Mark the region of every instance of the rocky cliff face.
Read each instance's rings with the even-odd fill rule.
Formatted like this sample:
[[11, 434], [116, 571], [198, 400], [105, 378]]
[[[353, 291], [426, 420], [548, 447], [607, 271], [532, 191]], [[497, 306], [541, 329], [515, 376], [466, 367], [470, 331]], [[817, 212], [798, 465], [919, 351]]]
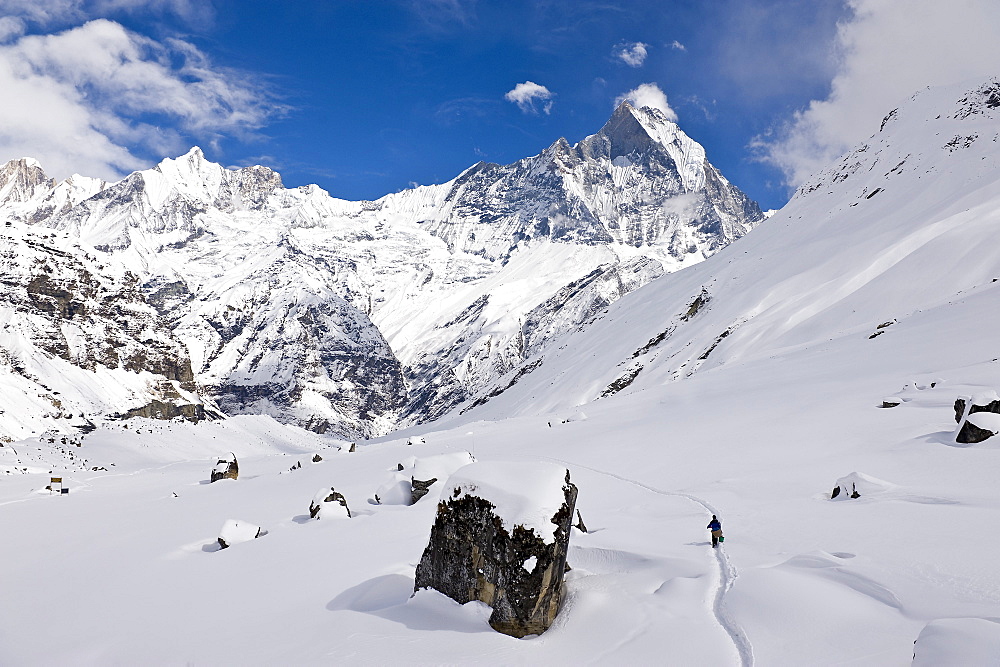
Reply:
[[52, 232], [39, 233], [12, 222], [0, 228], [0, 371], [5, 377], [2, 394], [5, 411], [0, 437], [12, 439], [59, 426], [85, 426], [93, 416], [143, 409], [156, 400], [175, 406], [199, 404], [200, 415], [204, 415], [186, 350], [144, 298], [136, 275], [107, 268], [63, 234]]
[[763, 217], [758, 208], [710, 167], [700, 146], [657, 112], [623, 104], [601, 131], [574, 146], [561, 139], [539, 155], [507, 166], [478, 164], [448, 183], [400, 192], [374, 202], [350, 202], [334, 199], [316, 186], [285, 189], [277, 173], [260, 166], [229, 170], [206, 160], [199, 148], [111, 184], [78, 176], [56, 184], [31, 160], [13, 161], [0, 170], [0, 216], [7, 221], [58, 231], [136, 280], [137, 296], [155, 309], [173, 343], [182, 342], [195, 380], [229, 413], [261, 412], [314, 429], [355, 437], [383, 433], [397, 425], [431, 419], [496, 387], [497, 380], [541, 353], [562, 334], [587, 325], [612, 301], [661, 275], [696, 262], [748, 231]]

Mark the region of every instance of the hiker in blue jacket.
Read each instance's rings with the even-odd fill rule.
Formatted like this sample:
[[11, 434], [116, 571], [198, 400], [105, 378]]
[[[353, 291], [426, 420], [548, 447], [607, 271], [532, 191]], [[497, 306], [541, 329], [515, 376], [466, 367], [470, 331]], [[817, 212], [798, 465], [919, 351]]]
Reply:
[[717, 518], [714, 514], [707, 527], [711, 531], [712, 541], [712, 547], [716, 549], [722, 537], [721, 523]]

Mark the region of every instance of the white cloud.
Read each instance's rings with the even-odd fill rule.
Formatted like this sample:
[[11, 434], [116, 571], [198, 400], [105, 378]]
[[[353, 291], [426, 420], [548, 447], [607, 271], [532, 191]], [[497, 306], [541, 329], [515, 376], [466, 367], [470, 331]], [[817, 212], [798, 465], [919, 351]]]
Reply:
[[25, 31], [26, 27], [25, 23], [21, 18], [12, 16], [4, 16], [0, 18], [0, 43], [5, 43], [22, 35]]
[[650, 107], [658, 109], [664, 113], [669, 120], [677, 122], [677, 114], [669, 105], [665, 94], [655, 83], [645, 83], [617, 97], [615, 103], [616, 107], [626, 100], [636, 107]]
[[59, 24], [80, 23], [89, 18], [105, 17], [115, 13], [138, 13], [171, 14], [191, 23], [199, 23], [211, 20], [213, 13], [212, 3], [205, 0], [0, 0], [0, 13], [6, 16], [15, 16], [32, 24], [45, 28], [50, 28]]
[[674, 40], [670, 45], [671, 49], [682, 51], [686, 51], [686, 46], [677, 40]]
[[837, 47], [840, 54], [839, 65], [826, 99], [812, 101], [806, 108], [797, 112], [773, 139], [762, 139], [757, 143], [765, 159], [782, 169], [790, 186], [798, 185], [811, 174], [878, 130], [878, 125], [885, 114], [919, 89], [994, 74], [1000, 69], [1000, 41], [995, 38], [1000, 21], [1000, 4], [993, 0], [965, 0], [961, 2], [942, 2], [938, 0], [848, 0], [854, 15], [839, 25]]
[[612, 53], [615, 57], [631, 67], [641, 67], [647, 57], [649, 45], [641, 42], [618, 44]]
[[535, 106], [535, 100], [544, 101], [543, 110], [547, 115], [551, 110], [552, 104], [551, 98], [555, 95], [544, 86], [535, 83], [531, 81], [528, 81], [518, 84], [510, 91], [505, 94], [505, 99], [518, 105], [521, 110], [526, 113], [537, 113]]
[[225, 135], [247, 135], [283, 109], [271, 101], [269, 94], [247, 76], [231, 70], [215, 68], [195, 46], [177, 39], [159, 42], [126, 30], [120, 24], [98, 19], [57, 34], [25, 36], [0, 48], [0, 90], [4, 91], [5, 104], [0, 105], [0, 161], [27, 155], [39, 159], [51, 176], [64, 177], [74, 172], [111, 179], [149, 164], [142, 154], [156, 156], [184, 151], [194, 140], [211, 144]]

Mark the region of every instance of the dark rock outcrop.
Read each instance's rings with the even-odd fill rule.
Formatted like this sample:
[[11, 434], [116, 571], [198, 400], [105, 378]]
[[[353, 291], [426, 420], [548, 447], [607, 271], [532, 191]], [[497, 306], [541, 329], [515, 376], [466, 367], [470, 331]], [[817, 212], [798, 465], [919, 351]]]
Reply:
[[411, 478], [411, 504], [415, 504], [419, 499], [427, 495], [431, 486], [437, 481], [437, 478], [432, 478], [429, 480], [424, 481]]
[[960, 423], [965, 411], [967, 402], [971, 402], [971, 406], [969, 406], [969, 415], [979, 412], [985, 412], [1000, 413], [1000, 398], [995, 398], [995, 393], [988, 393], [970, 398], [968, 397], [959, 397], [955, 402], [954, 406], [956, 423]]
[[577, 523], [573, 525], [579, 530], [584, 533], [588, 533], [589, 532], [582, 518], [582, 516], [578, 509], [577, 511], [576, 509]]
[[[562, 502], [550, 518], [555, 530], [516, 523], [517, 517], [502, 516], [503, 510], [485, 496], [505, 498], [505, 491], [516, 495], [524, 476], [506, 476], [506, 485], [514, 488], [495, 493], [497, 476], [484, 483], [476, 482], [476, 471], [469, 470], [486, 464], [473, 464], [453, 477], [447, 485], [455, 487], [439, 505], [429, 541], [416, 571], [415, 590], [428, 587], [436, 589], [460, 603], [478, 600], [494, 608], [488, 623], [499, 632], [517, 637], [542, 633], [553, 623], [563, 596], [563, 583], [570, 532], [578, 489], [570, 482], [568, 470], [561, 485]], [[549, 478], [559, 485], [559, 477]], [[465, 483], [454, 481], [460, 476]]]
[[981, 442], [997, 434], [1000, 430], [1000, 417], [993, 416], [1000, 414], [1000, 396], [994, 391], [986, 391], [971, 397], [967, 396], [960, 396], [954, 403], [955, 419], [959, 426], [958, 431], [955, 437], [957, 443], [968, 444], [973, 444]]
[[204, 404], [181, 404], [177, 405], [154, 399], [146, 405], [130, 410], [121, 416], [122, 419], [129, 419], [135, 417], [142, 417], [154, 419], [167, 420], [182, 416], [185, 420], [196, 423], [207, 418]]
[[1000, 433], [1000, 419], [996, 420], [997, 425], [980, 423], [973, 423], [978, 420], [974, 416], [970, 416], [964, 422], [956, 437], [956, 442], [966, 444], [975, 444], [986, 440]]

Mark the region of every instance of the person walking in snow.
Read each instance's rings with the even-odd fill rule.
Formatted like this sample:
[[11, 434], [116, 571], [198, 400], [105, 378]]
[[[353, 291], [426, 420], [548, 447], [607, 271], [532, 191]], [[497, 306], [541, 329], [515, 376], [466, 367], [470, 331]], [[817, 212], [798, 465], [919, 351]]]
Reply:
[[707, 526], [708, 529], [711, 530], [712, 543], [712, 547], [716, 549], [722, 537], [721, 522], [717, 519], [716, 515], [713, 515], [711, 520]]

